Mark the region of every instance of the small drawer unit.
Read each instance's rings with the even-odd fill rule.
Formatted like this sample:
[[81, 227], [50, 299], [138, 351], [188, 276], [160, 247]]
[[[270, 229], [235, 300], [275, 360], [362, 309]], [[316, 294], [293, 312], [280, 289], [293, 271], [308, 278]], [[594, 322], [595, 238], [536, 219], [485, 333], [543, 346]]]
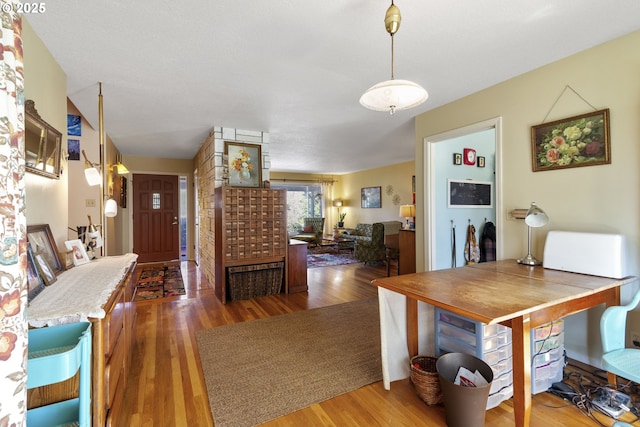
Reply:
[[557, 320], [541, 326], [531, 331], [531, 342], [532, 364], [531, 374], [532, 394], [540, 393], [548, 390], [553, 383], [563, 380], [564, 362], [564, 320]]
[[435, 308], [435, 326], [436, 352], [437, 356], [450, 352], [458, 352], [473, 355], [483, 360], [492, 368], [494, 375], [487, 404], [487, 410], [497, 406], [503, 401], [510, 398], [513, 394], [512, 353], [511, 341], [512, 337], [511, 329], [502, 325], [489, 325], [466, 318], [444, 310]]

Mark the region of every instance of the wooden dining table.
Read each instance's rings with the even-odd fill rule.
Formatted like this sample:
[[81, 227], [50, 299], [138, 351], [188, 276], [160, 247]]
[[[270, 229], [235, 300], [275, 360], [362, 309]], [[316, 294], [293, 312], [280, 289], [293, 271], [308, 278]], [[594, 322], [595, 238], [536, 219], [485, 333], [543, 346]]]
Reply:
[[518, 264], [515, 259], [467, 265], [463, 267], [387, 277], [373, 280], [371, 284], [406, 296], [406, 313], [407, 343], [409, 358], [418, 354], [418, 300], [465, 317], [488, 324], [501, 324], [512, 328], [513, 400], [515, 423], [517, 427], [530, 426], [532, 392], [531, 383], [531, 330], [536, 327], [586, 309], [602, 304], [609, 306], [620, 304], [620, 286], [635, 281], [635, 276], [616, 279], [548, 269], [541, 266], [533, 267]]

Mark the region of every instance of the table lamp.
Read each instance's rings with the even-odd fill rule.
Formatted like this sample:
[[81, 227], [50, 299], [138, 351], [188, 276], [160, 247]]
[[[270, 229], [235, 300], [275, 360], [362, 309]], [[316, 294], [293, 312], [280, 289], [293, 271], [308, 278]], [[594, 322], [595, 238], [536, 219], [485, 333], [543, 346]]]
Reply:
[[410, 225], [409, 224], [410, 218], [416, 217], [415, 216], [415, 205], [401, 205], [400, 207], [399, 216], [402, 217], [406, 218], [406, 223], [404, 228], [406, 229], [410, 229]]
[[542, 261], [537, 260], [531, 253], [531, 228], [533, 227], [537, 228], [546, 225], [548, 222], [548, 217], [546, 213], [533, 202], [532, 202], [530, 207], [525, 214], [524, 220], [528, 227], [528, 252], [526, 256], [517, 260], [517, 263], [532, 266], [541, 265]]

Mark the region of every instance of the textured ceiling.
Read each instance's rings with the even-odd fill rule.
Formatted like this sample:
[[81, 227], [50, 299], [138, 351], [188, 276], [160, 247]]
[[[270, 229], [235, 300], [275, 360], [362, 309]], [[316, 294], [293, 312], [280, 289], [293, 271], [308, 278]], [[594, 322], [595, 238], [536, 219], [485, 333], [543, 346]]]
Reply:
[[385, 0], [307, 0], [303, 2], [288, 0], [184, 0], [180, 1], [70, 0], [47, 2], [45, 14], [25, 16], [68, 76], [68, 97], [92, 124], [97, 127], [98, 81], [103, 83], [105, 129], [122, 154], [174, 158], [192, 158], [214, 125], [270, 133], [271, 170], [339, 174], [407, 161], [414, 158], [413, 117], [499, 82], [625, 34], [640, 29], [640, 0], [561, 0], [401, 0], [396, 3], [402, 14], [402, 24], [395, 38], [395, 78], [417, 81], [431, 94], [423, 106], [391, 115], [362, 108], [357, 100], [369, 86], [390, 78], [390, 39], [382, 22], [389, 2]]

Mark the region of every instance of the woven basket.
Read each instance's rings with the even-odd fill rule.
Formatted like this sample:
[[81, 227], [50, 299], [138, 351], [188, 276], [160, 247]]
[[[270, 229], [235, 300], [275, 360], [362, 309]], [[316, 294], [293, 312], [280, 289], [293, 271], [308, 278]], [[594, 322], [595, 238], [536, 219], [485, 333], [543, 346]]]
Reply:
[[[442, 394], [440, 386], [439, 377], [436, 368], [436, 364], [437, 358], [432, 356], [421, 356], [419, 355], [412, 358], [410, 364], [410, 377], [418, 395], [427, 405], [435, 405], [442, 402]], [[419, 370], [415, 365], [420, 366]]]

